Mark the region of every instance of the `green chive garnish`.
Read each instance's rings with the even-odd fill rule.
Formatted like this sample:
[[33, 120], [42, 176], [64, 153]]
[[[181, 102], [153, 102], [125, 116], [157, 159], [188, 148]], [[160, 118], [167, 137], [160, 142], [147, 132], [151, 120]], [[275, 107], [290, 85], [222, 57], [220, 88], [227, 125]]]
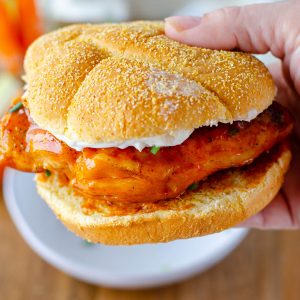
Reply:
[[87, 240], [83, 240], [83, 245], [89, 247], [94, 245], [95, 244]]
[[158, 146], [153, 146], [152, 148], [151, 146], [150, 152], [154, 155], [156, 155], [160, 149], [160, 147]]
[[49, 177], [51, 176], [51, 172], [48, 170], [46, 170], [45, 173], [46, 176]]
[[13, 106], [9, 111], [9, 113], [13, 113], [16, 112], [23, 107], [23, 103], [21, 102], [19, 102]]
[[199, 187], [199, 183], [197, 182], [196, 182], [192, 184], [188, 187], [188, 190], [192, 191], [197, 189]]
[[238, 128], [232, 127], [234, 128], [229, 128], [228, 132], [229, 136], [234, 136], [239, 133], [240, 130]]

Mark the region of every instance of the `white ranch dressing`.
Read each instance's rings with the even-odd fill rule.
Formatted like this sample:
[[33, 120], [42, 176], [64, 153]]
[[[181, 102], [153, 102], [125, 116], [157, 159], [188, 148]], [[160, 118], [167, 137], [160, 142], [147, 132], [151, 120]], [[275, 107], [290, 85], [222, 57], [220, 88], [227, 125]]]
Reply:
[[78, 151], [82, 151], [85, 148], [109, 148], [114, 147], [124, 149], [130, 146], [134, 146], [137, 150], [141, 151], [145, 148], [155, 146], [161, 147], [174, 146], [181, 144], [191, 135], [194, 130], [178, 130], [170, 134], [166, 134], [149, 137], [141, 138], [137, 138], [120, 141], [93, 143], [89, 143], [82, 141], [75, 141], [70, 139], [63, 135], [55, 134], [51, 132], [54, 136], [65, 143], [70, 147]]

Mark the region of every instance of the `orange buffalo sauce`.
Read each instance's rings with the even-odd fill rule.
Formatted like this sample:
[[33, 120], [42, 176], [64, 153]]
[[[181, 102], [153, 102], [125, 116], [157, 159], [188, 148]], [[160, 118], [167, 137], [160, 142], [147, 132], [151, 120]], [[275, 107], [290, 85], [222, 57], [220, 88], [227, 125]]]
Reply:
[[88, 199], [83, 207], [88, 211], [95, 209], [103, 201], [115, 203], [138, 203], [139, 205], [131, 206], [135, 209], [145, 203], [151, 203], [179, 196], [192, 184], [219, 170], [245, 165], [251, 162], [262, 153], [270, 149], [277, 143], [286, 137], [292, 131], [293, 121], [289, 114], [279, 104], [273, 104], [269, 109], [250, 122], [235, 122], [231, 124], [220, 124], [215, 127], [204, 127], [197, 129], [183, 144], [172, 147], [163, 147], [154, 156], [148, 148], [140, 152], [131, 146], [122, 150], [117, 148], [95, 149], [87, 148], [79, 152], [71, 148], [56, 138], [50, 133], [40, 128], [31, 120], [27, 109], [22, 107], [18, 110], [5, 116], [0, 125], [0, 160], [6, 165], [21, 170], [31, 172], [41, 172], [58, 173], [62, 183], [71, 185], [75, 192]]

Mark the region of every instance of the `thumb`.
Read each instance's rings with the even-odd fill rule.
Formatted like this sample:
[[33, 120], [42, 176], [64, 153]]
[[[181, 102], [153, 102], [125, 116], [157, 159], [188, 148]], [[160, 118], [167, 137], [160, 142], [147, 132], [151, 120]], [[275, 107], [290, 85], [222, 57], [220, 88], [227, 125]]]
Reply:
[[280, 34], [281, 28], [278, 33], [276, 28], [280, 28], [280, 20], [283, 18], [282, 13], [288, 9], [288, 4], [284, 2], [273, 4], [267, 4], [253, 5], [241, 7], [234, 7], [224, 8], [207, 14], [202, 17], [170, 17], [165, 20], [165, 30], [167, 35], [173, 39], [187, 44], [214, 49], [233, 49], [237, 48], [243, 51], [259, 53], [264, 53], [270, 50], [277, 56], [282, 57], [283, 44], [281, 46], [282, 39], [277, 38], [276, 34]]

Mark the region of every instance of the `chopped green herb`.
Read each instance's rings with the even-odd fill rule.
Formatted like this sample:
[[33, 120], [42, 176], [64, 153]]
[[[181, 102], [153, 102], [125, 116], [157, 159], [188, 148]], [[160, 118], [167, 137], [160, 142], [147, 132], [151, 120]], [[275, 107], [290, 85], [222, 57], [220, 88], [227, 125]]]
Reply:
[[46, 176], [49, 177], [51, 176], [51, 172], [48, 170], [46, 170], [45, 173]]
[[229, 128], [228, 132], [229, 136], [234, 136], [239, 133], [240, 129], [239, 131], [239, 128], [233, 127], [234, 128]]
[[199, 182], [196, 182], [192, 184], [188, 187], [188, 190], [192, 191], [197, 189], [199, 186]]
[[13, 106], [9, 111], [9, 113], [13, 113], [16, 112], [23, 107], [23, 103], [21, 102], [19, 102]]
[[154, 155], [156, 155], [160, 149], [160, 147], [158, 146], [153, 146], [150, 150], [150, 152]]
[[83, 245], [89, 247], [94, 245], [95, 244], [87, 240], [83, 240]]

